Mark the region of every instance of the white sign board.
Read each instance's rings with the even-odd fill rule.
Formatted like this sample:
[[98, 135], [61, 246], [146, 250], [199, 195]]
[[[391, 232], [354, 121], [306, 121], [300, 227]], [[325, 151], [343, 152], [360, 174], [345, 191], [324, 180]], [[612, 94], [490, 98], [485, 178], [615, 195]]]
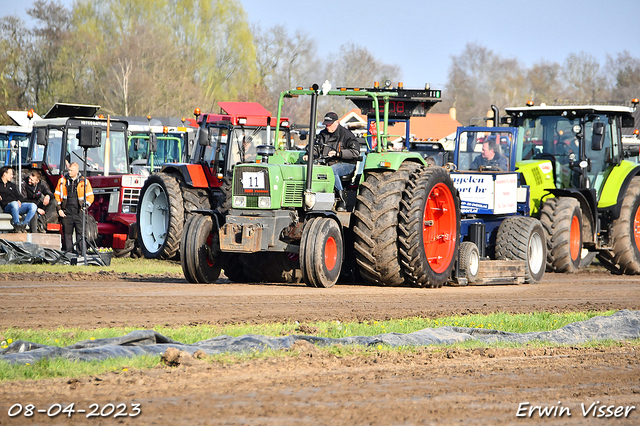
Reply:
[[496, 214], [515, 213], [517, 210], [517, 174], [511, 173], [493, 174], [495, 173], [451, 173], [454, 185], [458, 189], [461, 200], [461, 213]]

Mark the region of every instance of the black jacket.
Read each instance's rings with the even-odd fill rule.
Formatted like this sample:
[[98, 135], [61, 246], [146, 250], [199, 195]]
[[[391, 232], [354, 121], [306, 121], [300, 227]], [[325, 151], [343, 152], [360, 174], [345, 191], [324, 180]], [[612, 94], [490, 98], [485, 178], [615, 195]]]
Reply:
[[1, 199], [0, 202], [0, 206], [3, 211], [10, 202], [17, 201], [23, 202], [25, 200], [15, 184], [11, 181], [5, 184], [0, 179], [0, 195]]
[[[349, 130], [339, 125], [334, 133], [329, 133], [326, 128], [318, 134], [316, 144], [314, 147], [314, 158], [327, 157], [329, 152], [334, 149], [338, 157], [328, 163], [343, 162], [355, 163], [358, 159], [360, 154], [359, 144], [354, 134]], [[307, 150], [308, 153], [308, 145]]]
[[50, 202], [54, 201], [55, 199], [54, 195], [49, 188], [45, 183], [41, 181], [34, 185], [29, 185], [28, 178], [23, 181], [22, 188], [22, 193], [26, 202], [31, 202], [38, 205], [40, 208], [46, 194], [50, 196]]

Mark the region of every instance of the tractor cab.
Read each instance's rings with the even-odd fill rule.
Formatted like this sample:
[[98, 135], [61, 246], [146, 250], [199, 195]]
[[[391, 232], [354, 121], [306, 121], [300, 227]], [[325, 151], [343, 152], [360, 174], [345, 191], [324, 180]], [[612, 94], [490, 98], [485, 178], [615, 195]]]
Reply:
[[[127, 122], [95, 116], [100, 106], [69, 104], [55, 104], [43, 118], [33, 120], [33, 130], [30, 138], [26, 161], [26, 168], [39, 170], [48, 183], [53, 192], [60, 178], [66, 171], [71, 163], [78, 163], [81, 173], [89, 179], [94, 190], [95, 200], [88, 211], [98, 222], [99, 244], [113, 248], [117, 257], [127, 254], [134, 248], [133, 233], [139, 194], [144, 182], [143, 176], [129, 174], [129, 165], [127, 153]], [[81, 142], [82, 129], [91, 129], [91, 143]]]

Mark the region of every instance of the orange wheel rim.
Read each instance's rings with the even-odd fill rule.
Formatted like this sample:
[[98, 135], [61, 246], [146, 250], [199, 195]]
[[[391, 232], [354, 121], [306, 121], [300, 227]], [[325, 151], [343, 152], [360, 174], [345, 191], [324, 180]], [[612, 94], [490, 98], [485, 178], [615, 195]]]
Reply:
[[640, 208], [637, 208], [635, 214], [633, 224], [633, 232], [636, 248], [640, 248]]
[[578, 216], [574, 215], [572, 218], [570, 230], [570, 251], [571, 259], [575, 261], [579, 258], [581, 250], [581, 232], [579, 220]]
[[457, 224], [456, 207], [454, 199], [448, 186], [443, 183], [439, 183], [434, 186], [429, 195], [425, 204], [423, 219], [423, 242], [425, 254], [432, 270], [436, 273], [441, 273], [446, 271], [453, 259], [456, 244], [457, 234]]
[[338, 253], [336, 241], [333, 237], [329, 237], [325, 243], [324, 258], [325, 265], [328, 271], [333, 270], [337, 262], [337, 257]]

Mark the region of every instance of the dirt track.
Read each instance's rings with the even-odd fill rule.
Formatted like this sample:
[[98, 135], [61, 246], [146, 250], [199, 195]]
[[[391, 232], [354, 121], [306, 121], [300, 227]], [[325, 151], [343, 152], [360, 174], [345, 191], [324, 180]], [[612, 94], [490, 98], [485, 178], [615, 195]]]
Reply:
[[[462, 420], [466, 424], [604, 424], [607, 419], [582, 415], [581, 403], [588, 407], [595, 403], [628, 407], [627, 416], [613, 420], [614, 424], [640, 424], [640, 347], [624, 344], [607, 350], [577, 348], [486, 350], [441, 350], [425, 347], [410, 356], [384, 353], [363, 357], [335, 357], [312, 347], [300, 347], [301, 354], [294, 358], [261, 360], [230, 367], [197, 362], [192, 366], [108, 374], [98, 378], [80, 378], [78, 383], [67, 379], [33, 383], [3, 383], [0, 387], [0, 425], [47, 423], [86, 424], [86, 413], [52, 419], [39, 412], [31, 419], [20, 416], [8, 418], [7, 411], [11, 405], [32, 403], [45, 409], [55, 402], [87, 409], [90, 404], [125, 403], [141, 403], [142, 412], [137, 418], [104, 418], [100, 424], [177, 424], [262, 424], [271, 425], [332, 424], [451, 424]], [[25, 328], [132, 326], [243, 323], [296, 320], [302, 322], [320, 320], [386, 319], [420, 315], [429, 317], [468, 313], [640, 309], [640, 277], [618, 277], [605, 272], [587, 272], [576, 275], [547, 274], [541, 285], [423, 289], [340, 286], [330, 289], [313, 289], [300, 285], [241, 285], [237, 284], [189, 285], [180, 276], [155, 278], [101, 274], [40, 275], [34, 276], [0, 275], [0, 331], [10, 326]], [[531, 419], [516, 417], [520, 402], [545, 408], [568, 407], [572, 416], [540, 418], [537, 410]]]

